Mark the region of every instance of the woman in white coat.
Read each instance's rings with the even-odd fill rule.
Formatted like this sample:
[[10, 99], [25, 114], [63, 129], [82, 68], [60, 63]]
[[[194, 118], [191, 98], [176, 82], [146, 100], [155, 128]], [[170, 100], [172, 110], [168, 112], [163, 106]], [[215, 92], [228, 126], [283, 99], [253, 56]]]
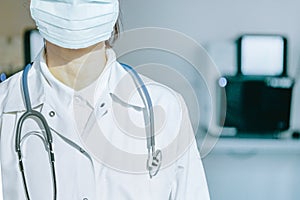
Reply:
[[[204, 172], [185, 104], [181, 96], [170, 89], [145, 77], [141, 77], [150, 95], [154, 112], [155, 132], [155, 142], [157, 153], [153, 160], [149, 161], [147, 145], [147, 120], [145, 113], [147, 105], [136, 87], [136, 83], [126, 68], [116, 61], [115, 53], [108, 44], [110, 37], [118, 32], [116, 21], [118, 17], [119, 5], [117, 0], [99, 0], [95, 1], [83, 0], [31, 0], [31, 14], [41, 34], [45, 40], [45, 47], [34, 61], [28, 72], [27, 79], [32, 109], [41, 113], [49, 126], [52, 138], [54, 160], [49, 160], [49, 155], [52, 151], [46, 141], [45, 127], [35, 117], [29, 117], [22, 126], [20, 140], [21, 158], [16, 151], [16, 135], [18, 122], [27, 109], [24, 94], [23, 70], [0, 84], [0, 144], [3, 196], [4, 200], [44, 199], [73, 200], [135, 200], [146, 199], [165, 200], [169, 199], [184, 200], [209, 200], [209, 195]], [[23, 161], [20, 168], [20, 157]], [[155, 168], [153, 173], [151, 166]]]

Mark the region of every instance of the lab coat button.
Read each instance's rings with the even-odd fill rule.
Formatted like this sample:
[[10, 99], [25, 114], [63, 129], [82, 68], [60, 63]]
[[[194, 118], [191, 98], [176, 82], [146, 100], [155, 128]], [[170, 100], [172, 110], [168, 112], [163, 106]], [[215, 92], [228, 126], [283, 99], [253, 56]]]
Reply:
[[83, 200], [88, 200], [88, 198], [83, 198]]
[[105, 105], [105, 103], [101, 103], [100, 107], [103, 108]]
[[54, 111], [50, 111], [49, 114], [50, 117], [54, 117], [55, 116], [55, 112]]

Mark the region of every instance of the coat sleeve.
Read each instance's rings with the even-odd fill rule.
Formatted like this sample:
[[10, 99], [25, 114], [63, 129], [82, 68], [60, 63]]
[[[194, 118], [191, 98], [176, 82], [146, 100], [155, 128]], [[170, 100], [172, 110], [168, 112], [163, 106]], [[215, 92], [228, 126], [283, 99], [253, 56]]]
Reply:
[[202, 160], [199, 153], [197, 146], [193, 129], [191, 125], [190, 119], [189, 117], [187, 108], [184, 102], [183, 98], [181, 98], [182, 112], [182, 125], [184, 133], [187, 137], [190, 137], [190, 143], [183, 155], [178, 159], [176, 169], [176, 173], [175, 180], [173, 186], [173, 198], [171, 199], [178, 200], [185, 200], [189, 199], [198, 200], [209, 200], [210, 198], [204, 169], [202, 164]]
[[2, 126], [2, 122], [3, 120], [2, 121], [3, 115], [3, 98], [4, 96], [3, 91], [3, 87], [4, 86], [0, 85], [0, 137], [1, 139]]

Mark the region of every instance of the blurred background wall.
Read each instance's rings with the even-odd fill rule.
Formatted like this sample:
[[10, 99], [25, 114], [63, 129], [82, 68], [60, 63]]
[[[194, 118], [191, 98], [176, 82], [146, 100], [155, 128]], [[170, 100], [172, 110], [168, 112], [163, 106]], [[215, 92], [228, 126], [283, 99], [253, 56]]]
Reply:
[[23, 67], [24, 63], [23, 39], [23, 34], [25, 29], [34, 27], [34, 23], [31, 19], [29, 11], [29, 0], [1, 0], [0, 7], [0, 64], [1, 70], [9, 74]]
[[[236, 71], [236, 56], [235, 41], [240, 34], [247, 33], [261, 33], [282, 34], [288, 38], [288, 75], [297, 79], [293, 93], [291, 113], [291, 128], [300, 130], [300, 85], [298, 81], [300, 77], [300, 27], [299, 23], [300, 15], [300, 1], [294, 0], [190, 0], [183, 1], [174, 0], [121, 0], [121, 18], [123, 30], [146, 27], [159, 27], [172, 29], [180, 32], [202, 44], [213, 59], [221, 73], [233, 75]], [[296, 141], [242, 140], [221, 140], [221, 141], [212, 154], [203, 160], [207, 171], [208, 182], [212, 192], [212, 199], [216, 200], [241, 199], [255, 199], [259, 200], [278, 199], [294, 200], [299, 199], [298, 185], [300, 184], [299, 163], [300, 143]], [[26, 29], [35, 27], [30, 17], [28, 0], [1, 0], [0, 7], [0, 72], [11, 74], [19, 70], [24, 66], [23, 35]], [[151, 60], [147, 55], [163, 60], [168, 60], [167, 64], [171, 66], [185, 65], [183, 61], [166, 54], [152, 54], [147, 51], [133, 55], [129, 55], [126, 59], [131, 65], [140, 64]], [[210, 109], [205, 112], [209, 115]], [[200, 90], [199, 95], [203, 98]]]
[[[298, 11], [300, 6], [300, 2], [296, 0], [254, 0], [250, 1], [244, 0], [212, 0], [208, 1], [202, 0], [190, 0], [186, 1], [168, 0], [154, 0], [150, 1], [144, 0], [121, 0], [121, 18], [123, 30], [145, 27], [162, 27], [176, 30], [194, 39], [205, 47], [211, 55], [221, 72], [228, 73], [234, 73], [236, 69], [236, 65], [234, 40], [242, 33], [271, 33], [282, 34], [286, 36], [289, 42], [288, 53], [288, 74], [293, 77], [299, 77], [300, 51], [300, 27], [298, 22], [300, 15]], [[34, 28], [34, 24], [30, 17], [28, 0], [1, 0], [0, 13], [0, 70], [9, 74], [22, 68], [24, 64], [23, 51], [23, 31], [29, 28]], [[292, 103], [291, 126], [300, 130], [300, 104], [295, 103], [300, 101], [300, 84], [296, 82]]]

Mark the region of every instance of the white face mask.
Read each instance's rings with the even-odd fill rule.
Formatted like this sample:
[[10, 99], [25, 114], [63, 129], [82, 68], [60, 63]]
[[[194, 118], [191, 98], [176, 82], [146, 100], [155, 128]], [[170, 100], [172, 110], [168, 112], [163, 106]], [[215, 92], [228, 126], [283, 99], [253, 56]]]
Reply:
[[113, 29], [118, 17], [119, 11], [119, 4], [118, 0], [31, 0], [30, 10], [32, 18], [34, 19], [41, 35], [48, 41], [61, 47], [73, 49], [85, 48], [103, 41], [108, 40], [111, 36]]

